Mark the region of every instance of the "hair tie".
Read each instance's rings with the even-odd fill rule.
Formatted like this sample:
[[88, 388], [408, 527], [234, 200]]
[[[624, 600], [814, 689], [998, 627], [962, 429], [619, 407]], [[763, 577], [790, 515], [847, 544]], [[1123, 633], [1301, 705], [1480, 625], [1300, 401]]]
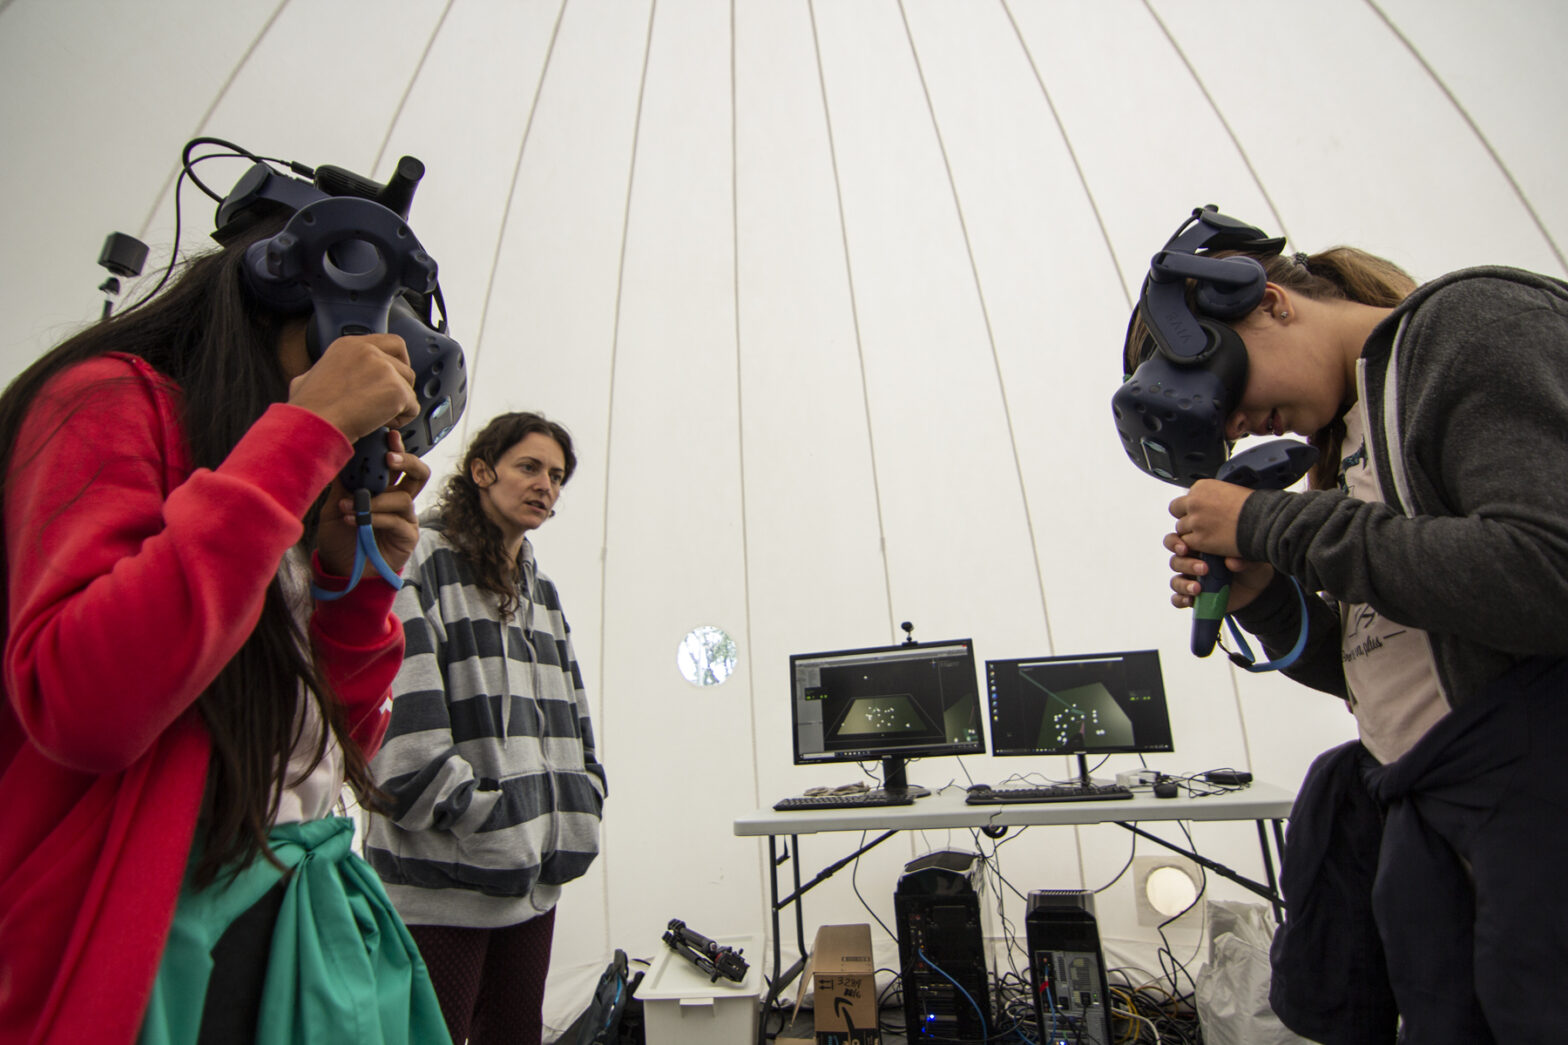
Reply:
[[1293, 255], [1293, 261], [1304, 269], [1308, 268], [1309, 256], [1303, 252], [1298, 252]]

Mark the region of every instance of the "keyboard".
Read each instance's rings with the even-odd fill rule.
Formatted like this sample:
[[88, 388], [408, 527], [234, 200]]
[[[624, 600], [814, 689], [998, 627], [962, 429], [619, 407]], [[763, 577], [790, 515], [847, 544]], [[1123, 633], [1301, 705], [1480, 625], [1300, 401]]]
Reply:
[[1134, 797], [1130, 788], [1117, 784], [1099, 784], [1086, 786], [1075, 784], [1041, 786], [993, 788], [981, 786], [969, 791], [965, 802], [969, 805], [1013, 804], [1021, 803], [1062, 802], [1128, 799]]
[[776, 802], [773, 807], [777, 811], [854, 808], [910, 805], [915, 802], [912, 794], [873, 789], [860, 792], [787, 797]]

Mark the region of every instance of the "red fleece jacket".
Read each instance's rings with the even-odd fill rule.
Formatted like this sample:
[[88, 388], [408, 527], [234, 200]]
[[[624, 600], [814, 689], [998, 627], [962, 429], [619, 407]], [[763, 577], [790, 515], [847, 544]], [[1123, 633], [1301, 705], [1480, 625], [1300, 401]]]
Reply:
[[[216, 470], [193, 470], [179, 422], [179, 390], [140, 360], [114, 355], [76, 366], [53, 379], [32, 407], [12, 453], [3, 506], [9, 613], [0, 718], [0, 1043], [132, 1042], [137, 1035], [182, 882], [205, 782], [210, 741], [193, 703], [249, 636], [283, 555], [302, 537], [302, 517], [352, 452], [339, 430], [307, 411], [280, 403], [268, 409]], [[371, 755], [386, 729], [389, 686], [402, 657], [403, 637], [387, 584], [369, 576], [347, 598], [317, 605], [309, 626], [329, 681], [346, 708], [355, 741]]]

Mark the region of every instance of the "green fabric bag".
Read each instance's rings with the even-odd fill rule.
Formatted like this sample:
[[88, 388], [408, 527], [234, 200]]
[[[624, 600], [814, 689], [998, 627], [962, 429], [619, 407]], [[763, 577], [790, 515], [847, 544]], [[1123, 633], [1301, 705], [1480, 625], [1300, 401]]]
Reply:
[[[352, 851], [353, 826], [347, 818], [335, 818], [277, 826], [268, 837], [275, 854], [292, 871], [273, 934], [257, 1035], [258, 1045], [329, 1042], [333, 1045], [450, 1045], [450, 1038], [425, 966], [412, 939], [372, 869]], [[234, 877], [197, 892], [186, 878], [139, 1039], [140, 1045], [189, 1045], [197, 1039], [212, 964], [211, 951], [229, 925], [271, 889], [283, 875], [262, 858]]]

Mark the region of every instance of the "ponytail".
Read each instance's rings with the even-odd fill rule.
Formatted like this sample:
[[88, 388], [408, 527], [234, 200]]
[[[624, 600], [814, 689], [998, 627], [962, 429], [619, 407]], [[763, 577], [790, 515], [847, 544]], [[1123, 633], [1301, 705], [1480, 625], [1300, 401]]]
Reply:
[[1344, 300], [1381, 308], [1391, 308], [1403, 301], [1417, 286], [1414, 280], [1400, 268], [1387, 260], [1353, 247], [1338, 246], [1310, 256], [1301, 252], [1290, 256], [1280, 255], [1261, 260], [1269, 280], [1293, 292], [1318, 300]]

